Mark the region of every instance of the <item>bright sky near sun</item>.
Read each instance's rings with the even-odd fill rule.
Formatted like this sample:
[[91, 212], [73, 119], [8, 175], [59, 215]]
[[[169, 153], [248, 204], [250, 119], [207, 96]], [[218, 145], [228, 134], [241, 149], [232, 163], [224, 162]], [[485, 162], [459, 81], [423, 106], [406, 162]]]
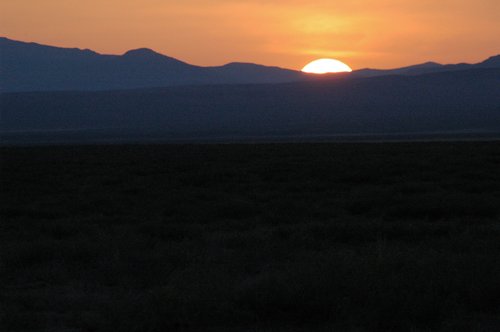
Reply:
[[13, 39], [65, 47], [90, 48], [100, 53], [120, 54], [132, 48], [146, 47], [196, 65], [219, 65], [234, 61], [250, 62], [299, 69], [312, 60], [319, 58], [333, 58], [343, 61], [355, 69], [366, 67], [390, 68], [432, 60], [445, 63], [462, 62], [478, 62], [489, 56], [500, 53], [500, 0], [245, 0], [0, 0], [0, 35]]

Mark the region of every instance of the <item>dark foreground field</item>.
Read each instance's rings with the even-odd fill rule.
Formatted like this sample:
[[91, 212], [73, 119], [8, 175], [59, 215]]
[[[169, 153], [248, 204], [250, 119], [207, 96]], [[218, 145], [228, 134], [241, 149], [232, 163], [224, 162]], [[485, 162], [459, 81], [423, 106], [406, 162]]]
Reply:
[[500, 143], [464, 143], [319, 144], [38, 147], [1, 149], [0, 307], [2, 331], [434, 331], [499, 331], [500, 319]]

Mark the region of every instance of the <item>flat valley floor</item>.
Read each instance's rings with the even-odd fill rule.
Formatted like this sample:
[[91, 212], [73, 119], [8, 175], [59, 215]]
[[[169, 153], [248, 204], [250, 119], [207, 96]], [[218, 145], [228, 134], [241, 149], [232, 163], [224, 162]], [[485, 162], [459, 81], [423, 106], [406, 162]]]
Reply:
[[498, 331], [500, 327], [500, 142], [443, 142], [439, 143], [405, 143], [168, 145], [1, 147], [0, 246], [0, 329], [4, 331], [371, 331]]

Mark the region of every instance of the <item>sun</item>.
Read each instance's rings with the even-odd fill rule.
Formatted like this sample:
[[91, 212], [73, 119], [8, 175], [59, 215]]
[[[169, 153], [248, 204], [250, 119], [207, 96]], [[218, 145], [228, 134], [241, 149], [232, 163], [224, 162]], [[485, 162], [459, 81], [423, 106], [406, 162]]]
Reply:
[[306, 65], [302, 70], [302, 72], [309, 73], [318, 74], [335, 73], [348, 72], [352, 72], [352, 70], [349, 66], [342, 62], [338, 60], [332, 59], [319, 59], [314, 61], [313, 61]]

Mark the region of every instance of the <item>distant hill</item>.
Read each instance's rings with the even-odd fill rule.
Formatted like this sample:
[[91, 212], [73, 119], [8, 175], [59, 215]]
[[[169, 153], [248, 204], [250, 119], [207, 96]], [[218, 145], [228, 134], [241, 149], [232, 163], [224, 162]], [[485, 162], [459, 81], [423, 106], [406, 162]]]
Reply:
[[115, 140], [140, 141], [148, 140], [259, 139], [282, 137], [301, 138], [338, 135], [378, 135], [463, 134], [500, 133], [500, 56], [495, 56], [477, 64], [442, 65], [432, 62], [391, 70], [364, 69], [349, 74], [311, 75], [285, 69], [245, 63], [232, 63], [217, 67], [194, 66], [148, 49], [131, 50], [122, 55], [102, 55], [90, 50], [58, 48], [0, 38], [1, 63], [0, 124], [0, 142], [40, 142], [46, 139], [62, 142], [79, 142]]
[[477, 65], [476, 66], [476, 67], [487, 68], [500, 68], [500, 55], [495, 55], [497, 56], [493, 56], [482, 62]]
[[[283, 83], [310, 80], [324, 80], [332, 75], [321, 77], [306, 74], [292, 70], [246, 63], [233, 63], [216, 67], [205, 67], [195, 66], [144, 48], [129, 51], [122, 55], [102, 55], [90, 50], [61, 48], [0, 38], [0, 92], [41, 91], [95, 91], [163, 87], [182, 85], [234, 84], [265, 83]], [[365, 69], [355, 71], [349, 75], [333, 75], [334, 76], [371, 77], [391, 75], [418, 75], [436, 72], [485, 68], [500, 68], [500, 56], [496, 55], [476, 65], [466, 64], [446, 65], [430, 62], [418, 65], [389, 70]]]
[[371, 77], [393, 75], [417, 75], [440, 72], [449, 71], [466, 70], [484, 68], [500, 68], [500, 55], [495, 55], [480, 63], [476, 64], [468, 64], [464, 63], [458, 64], [451, 64], [445, 65], [433, 62], [428, 62], [421, 64], [401, 68], [385, 70], [371, 69], [363, 69], [352, 72], [352, 77]]
[[234, 63], [219, 67], [204, 67], [194, 66], [170, 57], [159, 54], [149, 49], [143, 49], [131, 50], [120, 56], [116, 55], [102, 55], [90, 50], [71, 49], [47, 46], [34, 43], [25, 43], [4, 38], [0, 38], [0, 63], [1, 67], [0, 86], [2, 92], [23, 91], [91, 90], [105, 90], [128, 89], [151, 87], [162, 87], [176, 85], [211, 84], [273, 83], [290, 82], [302, 80], [305, 75], [300, 72], [274, 67], [270, 67], [252, 64]]
[[375, 135], [449, 133], [500, 133], [500, 68], [455, 71], [409, 76], [388, 76], [368, 78], [353, 78], [279, 84], [187, 86], [152, 89], [95, 92], [57, 92], [9, 93], [1, 95], [0, 128], [4, 140], [21, 137], [30, 142], [40, 142], [49, 136], [60, 141], [113, 140], [142, 141], [148, 139], [203, 139], [220, 138], [224, 140], [283, 137], [306, 137], [337, 135]]

